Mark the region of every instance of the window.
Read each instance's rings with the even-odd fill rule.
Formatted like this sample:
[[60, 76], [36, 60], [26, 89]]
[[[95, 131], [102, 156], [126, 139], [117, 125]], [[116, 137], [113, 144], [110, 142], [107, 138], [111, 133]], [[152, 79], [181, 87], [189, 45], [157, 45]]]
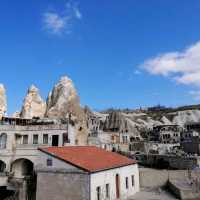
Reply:
[[0, 173], [1, 173], [5, 172], [6, 166], [6, 164], [2, 161], [0, 161]]
[[2, 133], [0, 136], [0, 149], [5, 149], [6, 148], [7, 138], [7, 134], [6, 133]]
[[33, 144], [38, 144], [38, 136], [39, 135], [35, 134], [33, 136]]
[[22, 143], [24, 144], [28, 144], [28, 135], [23, 135]]
[[109, 198], [110, 196], [110, 189], [109, 184], [106, 184], [106, 198]]
[[125, 143], [125, 136], [123, 136], [123, 143]]
[[48, 134], [43, 134], [43, 144], [48, 144]]
[[63, 147], [65, 143], [70, 143], [70, 141], [68, 137], [68, 133], [63, 133]]
[[53, 162], [51, 158], [48, 158], [47, 161], [47, 166], [52, 166], [53, 164]]
[[101, 188], [99, 187], [96, 188], [97, 196], [97, 200], [100, 200], [101, 194]]
[[132, 183], [132, 187], [135, 185], [134, 176], [133, 174], [131, 177]]
[[126, 188], [127, 190], [129, 186], [128, 185], [128, 177], [125, 178], [126, 184]]

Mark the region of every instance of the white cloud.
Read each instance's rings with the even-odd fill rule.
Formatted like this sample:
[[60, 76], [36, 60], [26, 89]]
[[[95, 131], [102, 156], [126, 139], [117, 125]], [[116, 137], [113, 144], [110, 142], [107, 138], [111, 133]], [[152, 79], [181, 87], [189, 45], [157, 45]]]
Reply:
[[66, 27], [67, 23], [67, 19], [66, 17], [62, 17], [60, 16], [56, 13], [50, 12], [48, 12], [44, 14], [44, 19], [45, 29], [49, 31], [54, 34], [58, 34], [62, 33], [62, 32]]
[[160, 55], [157, 56], [151, 59], [145, 61], [141, 66], [150, 73], [156, 75], [160, 75], [168, 77], [177, 81], [178, 83], [183, 84], [200, 87], [200, 42], [197, 42], [197, 43], [191, 46], [180, 52], [171, 52]]
[[80, 20], [82, 19], [82, 15], [78, 7], [77, 3], [75, 3], [71, 1], [69, 1], [63, 9], [62, 11], [49, 11], [44, 13], [43, 16], [43, 21], [44, 29], [48, 31], [48, 32], [56, 35], [60, 35], [64, 33], [71, 33], [71, 29], [73, 24], [75, 21], [76, 20]]

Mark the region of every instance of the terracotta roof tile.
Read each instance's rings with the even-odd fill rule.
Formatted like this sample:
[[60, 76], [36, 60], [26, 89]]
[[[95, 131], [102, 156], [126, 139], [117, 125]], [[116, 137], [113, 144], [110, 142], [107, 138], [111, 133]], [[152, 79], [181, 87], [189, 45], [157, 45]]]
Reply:
[[100, 148], [95, 147], [91, 146], [72, 146], [68, 147], [55, 147], [39, 148], [39, 150], [43, 151], [71, 164], [90, 172], [102, 171], [103, 170], [115, 168], [128, 165], [135, 164], [136, 162], [137, 161], [128, 158], [117, 153], [107, 151]]

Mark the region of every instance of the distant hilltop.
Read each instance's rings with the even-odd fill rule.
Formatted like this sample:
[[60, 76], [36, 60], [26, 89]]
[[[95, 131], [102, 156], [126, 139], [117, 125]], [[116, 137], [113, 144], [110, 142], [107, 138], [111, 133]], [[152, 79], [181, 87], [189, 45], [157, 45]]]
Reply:
[[150, 107], [142, 107], [134, 109], [126, 108], [122, 109], [118, 108], [109, 108], [102, 111], [100, 112], [103, 113], [109, 113], [115, 111], [129, 113], [138, 111], [139, 113], [139, 111], [150, 112], [166, 112], [177, 111], [192, 110], [196, 110], [196, 109], [200, 110], [200, 104], [197, 104], [193, 105], [187, 105], [176, 107], [168, 107], [160, 105], [158, 105]]

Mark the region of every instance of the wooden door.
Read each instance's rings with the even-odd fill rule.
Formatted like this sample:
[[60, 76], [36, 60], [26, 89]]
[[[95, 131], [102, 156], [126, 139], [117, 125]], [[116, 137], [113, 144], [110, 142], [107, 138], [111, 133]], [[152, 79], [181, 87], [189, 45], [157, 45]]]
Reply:
[[116, 198], [119, 199], [120, 197], [120, 183], [119, 176], [120, 175], [116, 174]]

